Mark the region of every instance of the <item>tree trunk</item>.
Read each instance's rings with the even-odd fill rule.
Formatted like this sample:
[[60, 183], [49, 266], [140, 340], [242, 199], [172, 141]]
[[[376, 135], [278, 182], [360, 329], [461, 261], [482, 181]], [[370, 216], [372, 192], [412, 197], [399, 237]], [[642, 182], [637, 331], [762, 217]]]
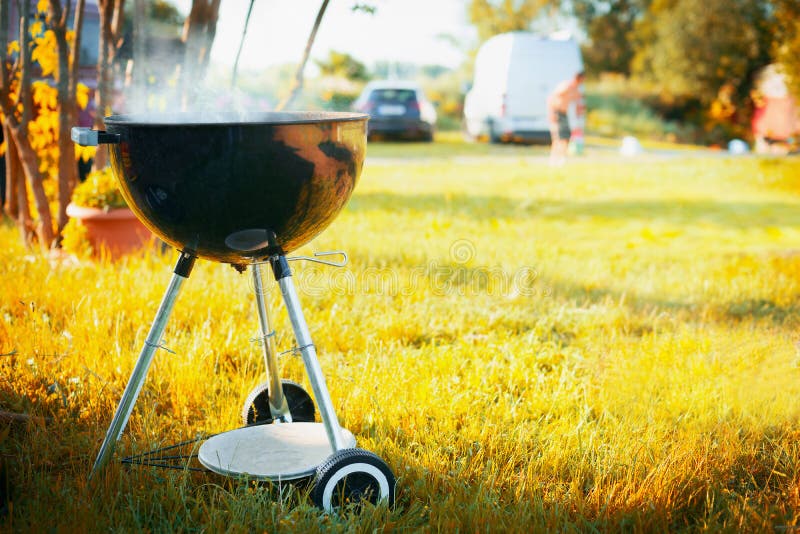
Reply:
[[3, 123], [3, 132], [6, 143], [6, 200], [5, 209], [8, 216], [15, 220], [23, 243], [30, 243], [31, 235], [33, 225], [29, 207], [27, 191], [16, 146], [7, 126]]
[[[104, 118], [109, 108], [110, 100], [109, 94], [111, 83], [110, 60], [111, 22], [115, 0], [98, 0], [98, 7], [100, 18], [100, 26], [97, 71], [97, 84], [95, 92], [95, 105], [94, 128], [104, 130]], [[108, 162], [107, 148], [103, 145], [98, 145], [94, 158], [93, 169], [98, 170], [104, 168]]]
[[146, 43], [148, 38], [146, 27], [146, 10], [147, 6], [145, 0], [134, 0], [133, 29], [133, 49], [132, 64], [128, 65], [130, 77], [126, 81], [131, 97], [131, 101], [127, 103], [132, 110], [142, 110], [147, 109], [146, 92], [146, 72], [143, 64], [147, 61], [146, 54]]
[[323, 0], [312, 29], [307, 41], [303, 56], [296, 70], [294, 79], [289, 93], [285, 99], [276, 106], [276, 110], [280, 111], [289, 108], [302, 90], [304, 83], [304, 70], [310, 55], [311, 49], [315, 40], [316, 34], [320, 25], [327, 7], [329, 0]]
[[[111, 108], [115, 77], [113, 70], [113, 63], [116, 53], [122, 27], [124, 4], [124, 0], [98, 0], [98, 6], [100, 17], [100, 39], [97, 70], [97, 86], [95, 96], [96, 108], [94, 122], [96, 128], [104, 130], [104, 117], [111, 112]], [[104, 168], [108, 163], [108, 155], [107, 148], [101, 144], [97, 149], [93, 167], [98, 170]]]
[[71, 127], [77, 124], [76, 92], [83, 8], [85, 0], [77, 0], [73, 28], [75, 37], [71, 54], [67, 40], [67, 20], [69, 16], [69, 3], [63, 11], [60, 0], [50, 0], [51, 18], [51, 26], [56, 38], [59, 64], [57, 88], [59, 96], [59, 121], [58, 144], [59, 148], [58, 179], [58, 208], [56, 228], [56, 235], [60, 236], [68, 220], [66, 209], [77, 181], [77, 164], [74, 154], [74, 147], [70, 134]]
[[[48, 200], [45, 193], [37, 155], [28, 138], [28, 126], [33, 115], [34, 105], [32, 95], [32, 84], [29, 24], [30, 0], [25, 0], [18, 5], [20, 12], [20, 21], [19, 86], [17, 103], [9, 100], [11, 78], [5, 65], [1, 68], [3, 88], [0, 92], [0, 99], [7, 128], [6, 132], [15, 145], [21, 167], [30, 187], [39, 219], [35, 229], [42, 250], [47, 252], [53, 243], [54, 235]], [[7, 57], [7, 50], [0, 54], [0, 59], [4, 64]], [[24, 191], [24, 184], [17, 183], [17, 193]], [[4, 3], [3, 12], [7, 14], [8, 3]], [[17, 108], [21, 104], [21, 112], [17, 116]], [[0, 43], [1, 47], [5, 48], [7, 43]], [[5, 30], [2, 35], [8, 36]]]
[[184, 60], [180, 71], [181, 105], [184, 110], [188, 109], [194, 92], [198, 87], [199, 82], [203, 80], [209, 62], [210, 52], [215, 36], [220, 0], [193, 0], [191, 11], [184, 23], [182, 38], [184, 45]]
[[6, 142], [5, 163], [5, 175], [3, 178], [5, 182], [5, 202], [3, 207], [6, 215], [12, 219], [16, 220], [19, 212], [16, 189], [19, 178], [19, 170], [18, 159], [16, 155], [16, 150], [13, 146], [6, 131], [5, 124], [3, 124], [3, 137]]
[[[27, 127], [8, 127], [10, 137], [14, 140], [22, 169], [28, 181], [29, 186], [33, 195], [34, 203], [39, 218], [35, 226], [35, 231], [43, 251], [48, 252], [53, 243], [55, 235], [53, 231], [52, 219], [48, 200], [43, 187], [43, 177], [39, 170], [39, 162], [35, 150], [31, 147], [27, 132]], [[21, 183], [19, 189], [23, 188]]]
[[10, 0], [3, 0], [0, 4], [0, 103], [3, 111], [3, 120], [2, 125], [4, 138], [6, 143], [6, 200], [4, 208], [9, 217], [14, 219], [18, 227], [23, 243], [28, 244], [31, 238], [30, 233], [31, 219], [27, 197], [27, 192], [16, 146], [10, 132], [8, 125], [14, 118], [13, 114], [14, 110], [10, 92], [15, 70], [9, 71], [10, 64], [7, 46], [10, 23], [9, 16]]

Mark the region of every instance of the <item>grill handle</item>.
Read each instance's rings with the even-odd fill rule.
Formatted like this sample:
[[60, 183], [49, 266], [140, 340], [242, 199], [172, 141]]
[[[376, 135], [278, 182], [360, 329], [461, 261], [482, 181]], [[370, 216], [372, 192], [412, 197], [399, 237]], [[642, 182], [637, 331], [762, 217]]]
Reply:
[[[336, 267], [343, 267], [347, 265], [348, 261], [348, 255], [343, 251], [329, 251], [327, 252], [315, 252], [314, 257], [302, 256], [287, 257], [286, 259], [289, 261], [304, 260], [323, 264]], [[321, 256], [331, 256], [333, 255], [337, 255], [341, 257], [341, 261], [323, 260], [318, 258]]]
[[73, 127], [71, 130], [71, 140], [81, 146], [97, 146], [100, 144], [116, 144], [120, 142], [120, 138], [119, 134], [107, 133], [106, 131], [96, 130], [86, 127]]

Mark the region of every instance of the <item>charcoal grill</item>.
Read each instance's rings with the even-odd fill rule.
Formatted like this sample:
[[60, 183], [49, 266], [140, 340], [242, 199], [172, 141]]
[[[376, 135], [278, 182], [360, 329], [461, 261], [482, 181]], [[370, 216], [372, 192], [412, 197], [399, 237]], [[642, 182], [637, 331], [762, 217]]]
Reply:
[[[225, 475], [277, 481], [313, 478], [312, 497], [317, 505], [329, 511], [353, 500], [394, 501], [395, 477], [386, 463], [374, 453], [357, 448], [353, 434], [339, 425], [292, 278], [289, 261], [302, 258], [340, 266], [347, 260], [343, 252], [338, 263], [322, 256], [293, 258], [286, 256], [315, 237], [331, 223], [349, 199], [364, 165], [367, 115], [351, 113], [313, 112], [282, 113], [148, 114], [113, 115], [105, 118], [105, 131], [74, 127], [72, 140], [84, 146], [108, 144], [112, 170], [131, 209], [154, 234], [180, 251], [179, 259], [93, 467], [91, 477], [107, 464], [132, 412], [156, 350], [162, 347], [163, 333], [182, 286], [198, 258], [234, 265], [239, 270], [250, 269], [254, 287], [267, 380], [250, 393], [242, 409], [243, 427], [218, 434], [202, 442], [197, 459], [208, 470]], [[313, 398], [298, 384], [281, 378], [265, 295], [265, 282], [261, 268], [270, 265], [287, 310], [296, 343], [295, 351], [301, 354], [322, 422], [316, 422]]]

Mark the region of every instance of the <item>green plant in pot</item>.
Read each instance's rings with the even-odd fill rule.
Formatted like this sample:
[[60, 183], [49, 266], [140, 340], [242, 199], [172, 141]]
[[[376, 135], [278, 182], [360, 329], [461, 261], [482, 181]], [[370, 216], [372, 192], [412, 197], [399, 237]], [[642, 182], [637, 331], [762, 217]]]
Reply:
[[80, 183], [73, 192], [71, 203], [77, 206], [100, 209], [107, 212], [116, 209], [126, 209], [128, 206], [118, 187], [109, 166], [101, 170], [92, 172], [87, 176], [86, 180]]
[[70, 219], [64, 230], [62, 246], [67, 251], [80, 256], [91, 256], [98, 257], [107, 255], [113, 259], [140, 249], [152, 238], [152, 234], [146, 229], [129, 208], [117, 185], [109, 167], [89, 174], [84, 182], [80, 183], [73, 192], [72, 201], [66, 209]]

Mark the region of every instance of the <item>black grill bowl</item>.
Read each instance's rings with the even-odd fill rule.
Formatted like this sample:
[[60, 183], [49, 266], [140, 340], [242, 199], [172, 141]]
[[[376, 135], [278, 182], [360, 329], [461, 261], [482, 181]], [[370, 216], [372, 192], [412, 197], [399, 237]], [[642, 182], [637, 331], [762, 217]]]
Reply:
[[286, 254], [310, 241], [330, 224], [348, 201], [361, 173], [366, 149], [366, 114], [323, 112], [270, 112], [266, 113], [160, 114], [113, 115], [105, 118], [106, 130], [113, 140], [109, 145], [112, 169], [129, 206], [149, 229], [170, 245], [209, 260], [237, 264], [260, 261], [274, 254]]

